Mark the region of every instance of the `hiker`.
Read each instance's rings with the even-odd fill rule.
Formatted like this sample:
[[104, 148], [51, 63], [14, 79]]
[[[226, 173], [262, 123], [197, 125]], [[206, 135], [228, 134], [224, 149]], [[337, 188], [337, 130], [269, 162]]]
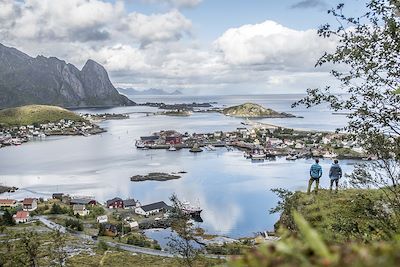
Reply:
[[338, 160], [335, 159], [334, 162], [331, 167], [329, 172], [330, 184], [330, 191], [332, 191], [333, 183], [337, 184], [336, 185], [336, 189], [335, 191], [336, 193], [338, 192], [338, 188], [339, 180], [342, 176], [342, 170], [338, 163]]
[[320, 165], [319, 164], [319, 159], [315, 159], [315, 163], [311, 166], [310, 171], [310, 178], [308, 186], [307, 194], [310, 194], [311, 188], [314, 181], [315, 181], [316, 184], [315, 189], [315, 193], [318, 193], [319, 181], [319, 180], [322, 175], [322, 169]]

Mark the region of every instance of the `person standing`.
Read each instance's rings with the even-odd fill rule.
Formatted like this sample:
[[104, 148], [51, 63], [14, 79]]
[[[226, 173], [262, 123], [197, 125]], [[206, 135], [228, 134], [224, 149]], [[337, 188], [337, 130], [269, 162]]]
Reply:
[[330, 168], [329, 174], [330, 182], [330, 191], [332, 191], [332, 188], [334, 183], [336, 184], [336, 188], [335, 190], [336, 194], [338, 192], [338, 188], [339, 180], [342, 176], [342, 170], [338, 162], [338, 160], [334, 160], [334, 162]]
[[311, 166], [310, 171], [310, 181], [309, 179], [307, 194], [310, 194], [312, 185], [315, 180], [315, 193], [318, 193], [319, 181], [322, 175], [322, 168], [319, 164], [319, 159], [316, 159], [314, 164]]

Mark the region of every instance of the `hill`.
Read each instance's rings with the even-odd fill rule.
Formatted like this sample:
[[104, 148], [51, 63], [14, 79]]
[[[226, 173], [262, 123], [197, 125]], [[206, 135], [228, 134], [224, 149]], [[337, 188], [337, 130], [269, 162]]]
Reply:
[[35, 105], [29, 105], [21, 107], [4, 109], [5, 110], [0, 110], [0, 125], [9, 126], [16, 126], [25, 125], [40, 124], [52, 122], [57, 122], [62, 119], [77, 121], [83, 121], [83, 119], [78, 115], [70, 111], [60, 107], [55, 106]]
[[162, 89], [151, 88], [146, 90], [139, 90], [132, 88], [117, 88], [117, 90], [121, 93], [129, 96], [140, 95], [182, 95], [182, 93], [180, 90], [176, 90], [172, 92], [168, 92]]
[[236, 117], [255, 118], [275, 118], [294, 117], [293, 115], [285, 113], [280, 113], [271, 109], [265, 108], [262, 106], [257, 104], [251, 103], [246, 103], [244, 104], [230, 107], [223, 109], [222, 113], [228, 116]]
[[107, 72], [104, 67], [94, 61], [89, 59], [81, 70], [80, 70], [73, 65], [54, 57], [47, 58], [43, 56], [31, 57], [24, 53], [14, 48], [8, 47], [0, 44], [0, 108], [14, 107], [31, 104], [37, 104], [54, 105], [66, 107], [111, 106], [130, 105], [135, 104], [125, 96], [119, 94], [109, 79]]

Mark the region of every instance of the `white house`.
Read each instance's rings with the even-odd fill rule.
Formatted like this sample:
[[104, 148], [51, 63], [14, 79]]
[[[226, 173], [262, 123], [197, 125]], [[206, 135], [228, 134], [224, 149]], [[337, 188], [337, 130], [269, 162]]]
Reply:
[[30, 220], [30, 216], [28, 211], [19, 211], [14, 215], [13, 216], [13, 217], [15, 221], [17, 224], [20, 223], [25, 223], [29, 221]]
[[134, 229], [139, 228], [139, 225], [137, 221], [132, 221], [127, 223], [129, 224], [129, 225], [131, 229]]
[[23, 210], [26, 211], [33, 211], [37, 209], [37, 199], [35, 198], [25, 198], [23, 201]]
[[78, 214], [80, 216], [85, 216], [89, 215], [90, 211], [86, 209], [86, 206], [84, 205], [76, 204], [78, 205], [73, 205], [73, 211], [74, 215]]
[[101, 215], [103, 216], [98, 216], [96, 219], [97, 223], [107, 223], [108, 221], [108, 216], [106, 215]]
[[158, 202], [150, 204], [135, 208], [135, 213], [140, 215], [147, 216], [167, 210], [170, 207], [163, 202], [164, 201], [159, 201], [161, 202]]

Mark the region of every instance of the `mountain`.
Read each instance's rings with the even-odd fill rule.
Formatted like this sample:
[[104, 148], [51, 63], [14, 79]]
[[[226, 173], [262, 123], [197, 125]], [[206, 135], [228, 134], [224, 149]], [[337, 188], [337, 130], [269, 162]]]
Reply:
[[229, 107], [222, 110], [222, 113], [228, 116], [236, 117], [253, 118], [277, 118], [294, 117], [294, 115], [289, 114], [285, 113], [281, 113], [268, 108], [264, 108], [263, 106], [257, 104], [251, 103], [246, 103], [241, 105]]
[[176, 90], [172, 92], [168, 92], [162, 89], [157, 89], [153, 88], [145, 90], [138, 90], [131, 88], [117, 88], [118, 91], [122, 94], [129, 95], [127, 96], [142, 95], [182, 95], [182, 92], [178, 90]]
[[8, 47], [0, 44], [0, 108], [20, 106], [30, 104], [44, 104], [68, 107], [109, 106], [133, 105], [134, 103], [125, 96], [119, 94], [110, 81], [107, 72], [104, 67], [92, 60], [88, 60], [81, 71], [73, 65], [54, 57], [47, 58], [43, 56], [31, 57], [24, 53], [14, 48]]

